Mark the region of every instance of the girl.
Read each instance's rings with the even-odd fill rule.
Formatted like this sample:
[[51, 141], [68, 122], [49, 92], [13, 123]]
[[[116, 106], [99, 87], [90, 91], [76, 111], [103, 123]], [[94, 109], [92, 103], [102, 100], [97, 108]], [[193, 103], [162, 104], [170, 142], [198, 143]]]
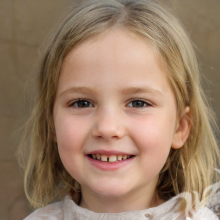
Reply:
[[[43, 219], [69, 220], [74, 219], [133, 219], [217, 219], [216, 215], [206, 207], [208, 193], [203, 193], [207, 187], [218, 180], [215, 170], [219, 156], [217, 145], [211, 126], [214, 122], [201, 87], [197, 60], [189, 39], [178, 21], [158, 3], [148, 0], [92, 1], [70, 8], [53, 35], [45, 50], [38, 72], [38, 93], [35, 106], [27, 126], [22, 147], [28, 158], [25, 168], [25, 191], [28, 199], [33, 207], [41, 207], [24, 220]], [[63, 201], [47, 205], [59, 197]]]

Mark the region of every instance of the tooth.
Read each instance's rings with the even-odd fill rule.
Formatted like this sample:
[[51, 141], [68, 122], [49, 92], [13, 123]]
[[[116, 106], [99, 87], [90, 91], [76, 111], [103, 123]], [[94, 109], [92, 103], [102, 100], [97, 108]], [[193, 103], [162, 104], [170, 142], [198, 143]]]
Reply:
[[117, 159], [115, 155], [111, 155], [109, 158], [109, 162], [116, 162], [116, 158]]
[[117, 160], [120, 161], [122, 160], [122, 155], [118, 155], [118, 156]]
[[124, 155], [123, 158], [123, 160], [127, 159], [127, 155]]
[[95, 159], [96, 159], [96, 155], [94, 154], [92, 154], [92, 158]]
[[97, 153], [96, 157], [98, 160], [102, 157], [98, 154]]
[[107, 156], [105, 155], [101, 155], [101, 161], [106, 161], [107, 163]]

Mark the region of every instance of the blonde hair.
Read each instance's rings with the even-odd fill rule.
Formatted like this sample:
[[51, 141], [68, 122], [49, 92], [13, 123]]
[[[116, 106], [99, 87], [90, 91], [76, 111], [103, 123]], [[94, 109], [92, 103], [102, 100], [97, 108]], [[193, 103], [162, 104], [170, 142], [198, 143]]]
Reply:
[[54, 126], [53, 121], [53, 111], [54, 103], [61, 67], [64, 60], [70, 51], [85, 40], [96, 35], [102, 34], [114, 27], [121, 28], [136, 35], [140, 36], [156, 49], [167, 70], [169, 81], [175, 95], [178, 113], [179, 118], [184, 113], [184, 109], [189, 106], [191, 110], [189, 118], [192, 128], [188, 138], [183, 147], [177, 150], [172, 149], [164, 166], [160, 173], [157, 189], [160, 197], [165, 200], [167, 200], [182, 192], [198, 192], [200, 200], [203, 198], [203, 190], [218, 179], [214, 170], [217, 166], [219, 153], [213, 130], [210, 124], [215, 125], [215, 121], [202, 89], [201, 85], [197, 59], [193, 48], [189, 38], [178, 20], [170, 13], [166, 11], [162, 5], [154, 1], [146, 0], [106, 0], [92, 1], [71, 7], [60, 22], [55, 33], [53, 33], [42, 57], [38, 72], [38, 82], [36, 102], [31, 115], [27, 123], [25, 132], [21, 144], [21, 148], [19, 152], [20, 158], [27, 156], [27, 162], [23, 165], [25, 168], [25, 193], [32, 206], [37, 207], [44, 206], [51, 202], [58, 194], [62, 197], [73, 188], [76, 192], [78, 188], [75, 181], [65, 169], [60, 159], [56, 144], [53, 139]]

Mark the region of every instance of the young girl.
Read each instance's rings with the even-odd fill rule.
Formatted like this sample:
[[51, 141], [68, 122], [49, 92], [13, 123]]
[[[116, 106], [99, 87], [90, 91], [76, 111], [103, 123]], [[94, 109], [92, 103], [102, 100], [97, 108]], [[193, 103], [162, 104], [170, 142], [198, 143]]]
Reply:
[[[211, 126], [214, 122], [201, 87], [197, 60], [189, 39], [178, 21], [158, 3], [148, 0], [92, 1], [70, 8], [46, 47], [38, 72], [38, 93], [35, 106], [27, 126], [22, 151], [28, 158], [25, 168], [25, 191], [28, 199], [33, 207], [41, 207], [24, 220], [45, 219], [51, 220], [120, 219], [132, 220], [149, 219], [219, 219], [207, 206], [209, 193], [206, 188], [219, 180], [215, 171], [219, 156], [217, 145]], [[62, 201], [47, 205], [59, 197]]]

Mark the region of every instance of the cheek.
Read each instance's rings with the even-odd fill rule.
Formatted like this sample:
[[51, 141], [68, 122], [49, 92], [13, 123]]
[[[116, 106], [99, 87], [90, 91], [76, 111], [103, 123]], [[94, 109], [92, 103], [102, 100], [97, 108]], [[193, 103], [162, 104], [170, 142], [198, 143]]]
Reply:
[[86, 126], [81, 119], [81, 121], [79, 121], [72, 116], [72, 117], [62, 114], [62, 116], [60, 116], [56, 117], [55, 121], [55, 125], [57, 140], [59, 154], [62, 162], [64, 166], [68, 172], [73, 178], [78, 179], [78, 176], [79, 170], [83, 170], [83, 164], [81, 163], [83, 155], [82, 152], [83, 145], [85, 140], [87, 136], [86, 127]]
[[158, 162], [160, 160], [165, 162], [170, 150], [173, 138], [173, 122], [163, 117], [159, 117], [158, 115], [152, 115], [142, 120], [133, 121], [133, 127], [134, 127], [133, 131], [129, 131], [133, 134], [131, 136], [137, 147], [138, 147], [142, 157], [144, 157], [149, 161], [153, 163]]
[[78, 148], [82, 143], [85, 138], [87, 132], [86, 131], [86, 123], [85, 125], [81, 119], [80, 121], [75, 118], [70, 116], [65, 116], [64, 114], [61, 116], [56, 118], [55, 124], [56, 134], [58, 145], [59, 147], [64, 149], [67, 151], [71, 151]]

